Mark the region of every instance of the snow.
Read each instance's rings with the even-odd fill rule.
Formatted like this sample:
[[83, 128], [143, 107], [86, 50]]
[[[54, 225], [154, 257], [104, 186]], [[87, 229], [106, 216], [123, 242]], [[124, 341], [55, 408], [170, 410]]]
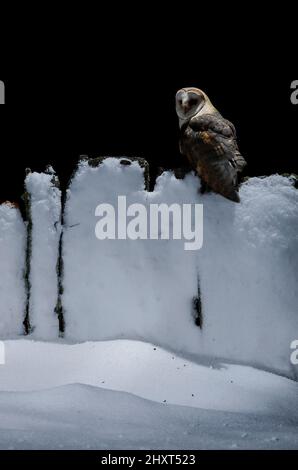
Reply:
[[289, 179], [278, 175], [274, 175], [266, 178], [252, 178], [240, 189], [241, 203], [236, 205], [214, 194], [206, 195], [204, 205], [204, 247], [198, 254], [199, 259], [202, 300], [204, 308], [204, 350], [209, 355], [217, 355], [237, 362], [242, 361], [249, 364], [286, 374], [298, 378], [298, 369], [290, 363], [289, 349], [291, 342], [298, 334], [298, 314], [297, 310], [298, 292], [298, 192]]
[[34, 337], [47, 340], [57, 338], [58, 334], [58, 319], [55, 310], [58, 292], [57, 265], [58, 257], [59, 243], [61, 232], [61, 192], [57, 186], [57, 182], [54, 171], [50, 168], [47, 173], [40, 173], [34, 172], [27, 175], [25, 182], [25, 186], [30, 198], [30, 208], [32, 224], [32, 249], [30, 263], [30, 292], [29, 313], [30, 323]]
[[26, 298], [24, 281], [25, 257], [26, 229], [18, 208], [9, 203], [0, 204], [0, 302], [0, 338], [13, 338], [23, 333], [23, 322], [25, 314], [25, 302]]
[[90, 342], [73, 345], [20, 340], [5, 341], [6, 365], [0, 367], [0, 449], [7, 449], [234, 449], [298, 449], [298, 383], [288, 379], [249, 367], [215, 362], [206, 363], [179, 356], [155, 345], [138, 341], [124, 340], [100, 342]]
[[[65, 338], [58, 339], [58, 320], [55, 311], [58, 293], [57, 263], [61, 226], [61, 193], [54, 183], [54, 172], [27, 174], [26, 188], [30, 196], [32, 223], [32, 252], [30, 262], [30, 321], [34, 331], [25, 339], [15, 339], [22, 334], [26, 300], [24, 275], [26, 246], [26, 227], [17, 208], [9, 203], [0, 205], [0, 327], [0, 368], [0, 448], [7, 449], [166, 449], [298, 449], [298, 366], [291, 364], [291, 343], [298, 339], [298, 214], [297, 210], [298, 194], [290, 178], [275, 175], [264, 178], [252, 178], [240, 187], [241, 204], [235, 204], [215, 194], [198, 194], [199, 179], [192, 174], [179, 181], [168, 171], [158, 178], [153, 192], [146, 192], [144, 185], [144, 171], [136, 160], [129, 165], [121, 165], [119, 159], [106, 158], [98, 168], [81, 161], [68, 189], [63, 228], [63, 309], [65, 321]], [[198, 203], [204, 205], [204, 244], [200, 251], [184, 251], [184, 240], [98, 240], [95, 235], [96, 218], [95, 209], [101, 203], [115, 204], [119, 195], [127, 195], [127, 204], [142, 203], [147, 209], [150, 203]], [[200, 287], [202, 297], [203, 329], [195, 325], [193, 303]]]
[[[120, 165], [119, 160], [108, 158], [97, 168], [89, 167], [86, 161], [82, 163], [70, 187], [65, 208], [65, 225], [63, 243], [64, 275], [63, 280], [64, 287], [63, 302], [66, 326], [66, 339], [80, 341], [123, 337], [156, 341], [171, 347], [182, 350], [189, 342], [191, 351], [195, 353], [200, 337], [200, 330], [194, 326], [192, 315], [192, 299], [197, 293], [197, 274], [193, 252], [184, 252], [182, 241], [176, 240], [170, 243], [166, 240], [98, 240], [95, 236], [95, 208], [102, 202], [116, 205], [118, 195], [127, 195], [127, 205], [133, 202], [138, 202], [148, 205], [148, 199], [156, 202], [163, 198], [158, 192], [153, 195], [144, 191], [143, 169], [135, 161], [129, 166]], [[194, 186], [185, 196], [189, 201], [196, 190]], [[179, 196], [179, 200], [184, 197], [183, 190]]]
[[[129, 166], [122, 166], [118, 159], [108, 158], [98, 167], [90, 167], [86, 161], [81, 162], [69, 188], [65, 211], [65, 227], [63, 251], [64, 267], [64, 290], [63, 301], [66, 325], [66, 338], [71, 341], [102, 340], [120, 338], [129, 338], [150, 341], [179, 352], [249, 364], [294, 378], [298, 377], [297, 368], [290, 363], [290, 345], [298, 333], [297, 303], [298, 299], [298, 193], [290, 179], [279, 175], [262, 178], [252, 178], [240, 188], [241, 204], [235, 204], [213, 193], [202, 195], [198, 193], [199, 179], [190, 173], [184, 180], [177, 180], [171, 172], [165, 172], [158, 178], [154, 191], [150, 193], [144, 190], [143, 170], [135, 161]], [[99, 203], [112, 203], [116, 208], [118, 195], [127, 195], [127, 204], [141, 203], [148, 207], [150, 203], [199, 203], [204, 205], [204, 247], [196, 252], [183, 250], [184, 240], [98, 240], [94, 233], [96, 222], [95, 209]], [[202, 297], [203, 317], [203, 330], [196, 327], [193, 316], [193, 299], [198, 293], [198, 278]]]

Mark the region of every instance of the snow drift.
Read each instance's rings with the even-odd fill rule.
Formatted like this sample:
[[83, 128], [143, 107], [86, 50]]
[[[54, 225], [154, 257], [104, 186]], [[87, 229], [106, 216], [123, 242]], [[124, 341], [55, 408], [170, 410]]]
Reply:
[[18, 208], [9, 203], [0, 204], [0, 338], [11, 338], [23, 333], [23, 324], [26, 300], [26, 296], [24, 278], [25, 260], [26, 229]]
[[219, 364], [212, 360], [204, 364], [189, 360], [149, 343], [127, 340], [82, 343], [73, 345], [23, 340], [5, 341], [7, 366], [0, 366], [0, 449], [227, 449], [298, 449], [297, 427], [298, 419], [298, 383], [283, 377], [241, 365]]

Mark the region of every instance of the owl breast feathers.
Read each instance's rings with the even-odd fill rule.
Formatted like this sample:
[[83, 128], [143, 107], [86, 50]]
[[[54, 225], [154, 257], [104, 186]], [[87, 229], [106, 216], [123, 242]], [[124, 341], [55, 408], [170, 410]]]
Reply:
[[[188, 104], [190, 100], [188, 97], [187, 89], [182, 89], [182, 96], [186, 104], [183, 106], [181, 97], [181, 107], [179, 101], [176, 105], [177, 113], [180, 120], [181, 135], [180, 140], [180, 151], [187, 158], [190, 165], [197, 172], [201, 179], [204, 187], [204, 183], [215, 192], [220, 194], [226, 198], [236, 202], [240, 201], [238, 190], [238, 174], [242, 171], [246, 164], [245, 160], [239, 151], [236, 138], [236, 133], [233, 124], [223, 118], [213, 106], [207, 96], [202, 90], [192, 89], [192, 94], [197, 90], [200, 94], [200, 103], [196, 105], [191, 97], [192, 102], [198, 109], [191, 110], [192, 106]], [[177, 92], [176, 100], [180, 100]]]

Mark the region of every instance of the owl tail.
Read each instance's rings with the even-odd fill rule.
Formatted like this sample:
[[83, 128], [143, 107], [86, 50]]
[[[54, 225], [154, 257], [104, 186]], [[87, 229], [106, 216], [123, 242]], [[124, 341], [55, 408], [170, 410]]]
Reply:
[[234, 202], [239, 204], [240, 200], [238, 191], [237, 178], [237, 172], [231, 165], [228, 160], [224, 159], [216, 159], [210, 165], [210, 161], [205, 165], [201, 163], [198, 172], [204, 181], [213, 191]]
[[240, 198], [239, 194], [237, 190], [233, 190], [226, 194], [222, 194], [224, 197], [236, 203], [240, 203]]

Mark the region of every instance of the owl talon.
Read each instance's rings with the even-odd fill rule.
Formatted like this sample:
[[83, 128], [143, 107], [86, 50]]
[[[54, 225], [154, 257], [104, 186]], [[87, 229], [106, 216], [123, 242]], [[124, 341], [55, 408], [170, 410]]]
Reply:
[[205, 181], [201, 180], [201, 185], [199, 190], [200, 194], [208, 193], [211, 192], [211, 189]]

